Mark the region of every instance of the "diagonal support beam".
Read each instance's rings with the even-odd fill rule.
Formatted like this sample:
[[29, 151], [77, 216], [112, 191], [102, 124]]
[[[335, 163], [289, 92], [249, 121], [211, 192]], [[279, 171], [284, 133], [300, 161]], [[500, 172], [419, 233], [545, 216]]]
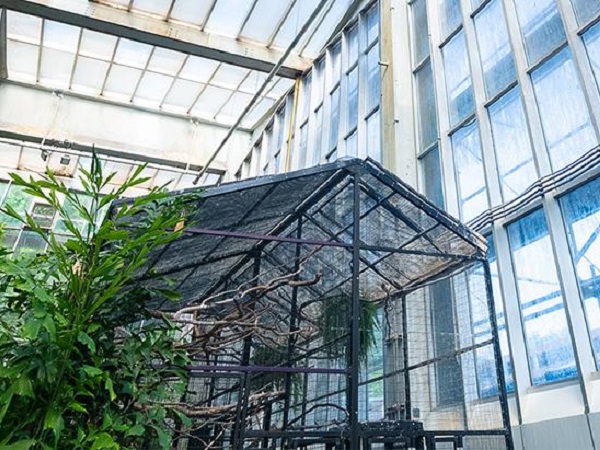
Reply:
[[[283, 54], [283, 51], [201, 31], [183, 25], [175, 24], [95, 3], [72, 0], [0, 0], [0, 7], [100, 32], [134, 40], [146, 44], [161, 47], [250, 69], [270, 73]], [[312, 60], [292, 53], [278, 72], [278, 76], [295, 79], [312, 64]]]

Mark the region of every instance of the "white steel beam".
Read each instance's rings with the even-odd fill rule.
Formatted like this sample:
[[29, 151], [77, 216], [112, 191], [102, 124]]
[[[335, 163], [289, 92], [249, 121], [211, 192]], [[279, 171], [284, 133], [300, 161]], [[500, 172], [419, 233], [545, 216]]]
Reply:
[[[0, 7], [96, 31], [134, 40], [140, 42], [226, 63], [258, 71], [270, 72], [282, 56], [283, 51], [202, 31], [183, 25], [171, 23], [104, 5], [76, 0], [0, 0]], [[279, 69], [277, 75], [288, 78], [295, 78], [312, 65], [312, 60], [293, 53], [286, 58], [285, 64]]]

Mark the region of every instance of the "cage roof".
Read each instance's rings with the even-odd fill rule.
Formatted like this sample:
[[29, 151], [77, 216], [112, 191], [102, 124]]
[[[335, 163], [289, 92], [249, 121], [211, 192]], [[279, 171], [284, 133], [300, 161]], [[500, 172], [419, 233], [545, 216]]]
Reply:
[[[323, 281], [312, 292], [322, 296], [348, 283], [352, 276], [350, 265], [355, 238], [354, 231], [355, 216], [359, 217], [359, 247], [361, 284], [377, 298], [391, 292], [409, 292], [486, 254], [486, 245], [484, 239], [435, 206], [397, 177], [372, 160], [347, 159], [289, 173], [259, 177], [206, 188], [191, 217], [192, 225], [181, 238], [169, 244], [151, 256], [143, 278], [156, 288], [169, 280], [182, 295], [184, 302], [196, 302], [227, 288], [243, 273], [250, 271], [258, 256], [261, 262], [261, 273], [268, 267], [278, 273], [290, 273], [295, 251], [313, 256], [305, 274], [326, 274]], [[354, 211], [355, 195], [358, 199], [358, 212]], [[172, 195], [180, 195], [191, 190], [186, 190]]]

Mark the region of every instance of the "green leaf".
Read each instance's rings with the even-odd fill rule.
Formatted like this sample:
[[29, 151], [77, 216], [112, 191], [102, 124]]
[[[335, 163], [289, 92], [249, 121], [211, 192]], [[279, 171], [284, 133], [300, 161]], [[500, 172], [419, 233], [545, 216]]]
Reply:
[[28, 339], [33, 340], [37, 339], [40, 329], [41, 329], [42, 321], [31, 317], [23, 324], [23, 336]]
[[92, 447], [91, 445], [91, 450], [119, 449], [118, 445], [108, 433], [103, 432], [97, 435], [94, 440]]
[[51, 429], [54, 433], [57, 438], [59, 437], [61, 433], [64, 428], [64, 420], [61, 414], [53, 408], [48, 410], [44, 419], [44, 429]]
[[14, 392], [19, 395], [26, 396], [34, 399], [34, 393], [32, 384], [30, 379], [24, 374], [22, 374], [19, 379], [15, 384]]
[[136, 424], [128, 429], [126, 433], [125, 432], [125, 437], [134, 436], [142, 436], [145, 432], [145, 427], [140, 424]]
[[165, 430], [157, 427], [156, 429], [160, 446], [164, 450], [170, 450], [172, 441], [170, 434]]
[[86, 333], [82, 331], [80, 331], [77, 338], [78, 342], [79, 342], [87, 346], [90, 351], [90, 352], [95, 353], [96, 351], [96, 347], [95, 343], [91, 337]]
[[22, 440], [7, 446], [3, 446], [2, 449], [5, 450], [29, 450], [34, 444], [35, 446], [36, 441], [32, 439], [25, 439], [27, 440]]
[[107, 377], [105, 381], [105, 388], [109, 393], [111, 401], [114, 401], [116, 398], [116, 393], [115, 395], [112, 379], [109, 377]]
[[88, 375], [92, 377], [102, 376], [103, 372], [102, 370], [92, 366], [87, 365], [83, 365], [81, 369]]
[[83, 413], [87, 413], [88, 412], [86, 408], [80, 403], [76, 401], [72, 401], [69, 405], [69, 408], [74, 411]]

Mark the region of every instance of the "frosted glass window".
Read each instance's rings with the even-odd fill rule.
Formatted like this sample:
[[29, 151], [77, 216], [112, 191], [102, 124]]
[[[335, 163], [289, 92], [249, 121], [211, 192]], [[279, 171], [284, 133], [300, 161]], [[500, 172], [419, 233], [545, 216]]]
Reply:
[[340, 87], [338, 86], [331, 94], [330, 98], [331, 104], [330, 121], [329, 132], [329, 146], [328, 150], [332, 150], [337, 147], [337, 143], [339, 131], [339, 121], [340, 99]]
[[315, 165], [319, 164], [321, 160], [322, 146], [323, 122], [323, 108], [322, 106], [317, 109], [314, 118], [314, 142], [312, 150], [312, 164]]
[[111, 61], [113, 56], [118, 37], [99, 33], [84, 29], [82, 34], [80, 50], [79, 51], [80, 55], [87, 56], [107, 61]]
[[133, 7], [134, 10], [139, 10], [143, 11], [160, 16], [161, 18], [165, 18], [169, 10], [171, 0], [135, 0]]
[[131, 67], [139, 68], [143, 69], [146, 65], [150, 56], [152, 50], [151, 46], [122, 38], [119, 41], [115, 55], [114, 60], [117, 63]]
[[325, 65], [324, 62], [324, 58], [316, 62], [313, 70], [314, 76], [312, 99], [314, 105], [314, 108], [323, 101], [323, 88], [325, 71], [324, 69]]
[[445, 70], [446, 85], [449, 107], [450, 120], [451, 125], [455, 125], [465, 118], [472, 114], [474, 110], [474, 103], [471, 77], [464, 33], [460, 32], [447, 44], [443, 47], [442, 51]]
[[258, 42], [267, 42], [274, 29], [264, 24], [277, 24], [283, 16], [289, 3], [287, 0], [286, 1], [258, 0], [256, 5], [248, 21], [244, 27], [241, 34], [242, 37]]
[[366, 15], [367, 44], [373, 43], [379, 36], [379, 16], [378, 3], [374, 7], [370, 8]]
[[445, 204], [443, 190], [443, 181], [440, 164], [439, 148], [436, 146], [429, 151], [420, 159], [423, 177], [424, 194], [430, 201], [440, 208], [445, 209]]
[[241, 83], [248, 74], [249, 72], [248, 70], [243, 68], [229, 65], [222, 64], [212, 77], [211, 83], [216, 85], [230, 89], [236, 89]]
[[518, 18], [524, 40], [529, 63], [534, 64], [561, 44], [566, 40], [563, 24], [556, 4], [556, 0], [515, 0]]
[[128, 67], [113, 65], [110, 69], [105, 88], [104, 94], [123, 100], [129, 101], [133, 94], [142, 72], [138, 69]]
[[169, 75], [175, 76], [182, 66], [185, 60], [185, 54], [183, 53], [157, 47], [154, 51], [149, 62], [148, 69], [154, 71]]
[[36, 81], [38, 54], [38, 48], [40, 47], [31, 44], [18, 42], [19, 41], [7, 40], [7, 66], [9, 78], [13, 78], [29, 82], [35, 83]]
[[591, 123], [588, 109], [575, 67], [569, 50], [565, 49], [532, 73], [532, 78], [539, 108], [546, 143], [553, 169], [557, 170], [576, 159], [597, 144], [597, 139]]
[[203, 84], [181, 79], [176, 79], [165, 99], [163, 106], [168, 107], [183, 108], [187, 112], [196, 98], [200, 91], [204, 86]]
[[414, 64], [416, 64], [423, 60], [425, 57], [429, 55], [429, 41], [427, 17], [427, 0], [417, 0], [411, 4], [412, 18], [413, 51], [413, 56]]
[[64, 51], [51, 48], [44, 48], [42, 52], [40, 72], [40, 82], [47, 85], [63, 89], [67, 89], [69, 87], [69, 83], [75, 58], [74, 54]]
[[308, 123], [305, 123], [300, 127], [299, 134], [298, 161], [299, 159], [298, 168], [303, 168], [306, 163], [306, 158], [308, 143]]
[[346, 156], [355, 157], [357, 156], [357, 135], [356, 131], [346, 138]]
[[207, 82], [212, 76], [220, 64], [216, 61], [202, 58], [194, 56], [190, 56], [187, 60], [179, 75], [182, 78], [200, 82]]
[[341, 74], [341, 42], [337, 42], [333, 47], [331, 51], [331, 71], [332, 77], [331, 86], [335, 85], [340, 80]]
[[44, 26], [43, 45], [46, 47], [50, 47], [54, 49], [67, 51], [68, 52], [75, 53], [77, 49], [81, 29], [77, 27], [61, 23], [46, 20]]
[[381, 144], [381, 133], [380, 112], [378, 111], [373, 114], [367, 119], [367, 156], [375, 160], [380, 162], [382, 161]]
[[304, 78], [302, 84], [302, 106], [300, 118], [303, 120], [307, 119], [310, 109], [310, 103], [312, 80], [312, 72], [309, 72]]
[[576, 271], [581, 295], [586, 315], [587, 325], [596, 361], [596, 367], [600, 368], [600, 214], [600, 179], [596, 179], [591, 182], [571, 192], [559, 200], [566, 224], [571, 254]]
[[576, 15], [579, 25], [583, 25], [589, 21], [597, 15], [600, 11], [600, 1], [596, 0], [571, 0], [576, 13]]
[[462, 220], [466, 222], [476, 217], [488, 207], [488, 202], [486, 192], [486, 186], [479, 133], [477, 123], [472, 123], [459, 129], [452, 135], [451, 139], [460, 206]]
[[542, 209], [533, 212], [507, 227], [514, 267], [528, 356], [531, 381], [534, 385], [538, 385], [575, 377], [577, 373], [572, 345], [568, 329], [561, 289], [553, 255], [552, 245]]
[[134, 102], [158, 107], [163, 100], [169, 89], [173, 81], [173, 78], [168, 76], [147, 71], [142, 77], [135, 95]]
[[370, 111], [380, 104], [380, 86], [379, 53], [379, 46], [375, 46], [370, 49], [367, 55], [367, 111]]
[[81, 56], [79, 56], [76, 63], [76, 66], [73, 78], [72, 87], [75, 90], [91, 94], [100, 94], [109, 66], [109, 62]]
[[438, 0], [438, 13], [440, 18], [440, 22], [442, 37], [446, 37], [460, 25], [462, 21], [461, 16], [460, 0]]
[[586, 48], [596, 82], [597, 85], [600, 89], [600, 23], [590, 28], [583, 36], [583, 40]]
[[7, 17], [7, 37], [34, 44], [40, 44], [41, 34], [42, 19], [37, 17], [12, 11], [9, 10]]
[[354, 68], [347, 76], [348, 90], [348, 102], [347, 125], [347, 131], [351, 131], [352, 129], [356, 128], [358, 120], [358, 69]]
[[225, 36], [236, 37], [240, 30], [244, 20], [251, 7], [254, 0], [218, 0], [215, 4], [207, 23], [205, 29], [209, 33], [213, 32]]
[[430, 62], [427, 62], [415, 75], [416, 80], [417, 98], [418, 126], [419, 130], [419, 145], [421, 150], [428, 148], [432, 143], [436, 141], [438, 136], [437, 129], [437, 116], [435, 94], [432, 71]]
[[497, 164], [503, 196], [505, 201], [512, 199], [521, 193], [538, 178], [532, 156], [532, 151], [529, 133], [520, 95], [520, 91], [518, 87], [511, 90], [489, 108], [490, 119], [491, 123]]
[[484, 79], [487, 97], [491, 98], [510, 83], [516, 79], [516, 70], [512, 50], [509, 41], [509, 37], [501, 0], [492, 0], [475, 18], [475, 26], [484, 74]]
[[171, 14], [171, 19], [201, 25], [203, 24], [206, 17], [211, 8], [212, 2], [200, 2], [196, 0], [176, 0]]

